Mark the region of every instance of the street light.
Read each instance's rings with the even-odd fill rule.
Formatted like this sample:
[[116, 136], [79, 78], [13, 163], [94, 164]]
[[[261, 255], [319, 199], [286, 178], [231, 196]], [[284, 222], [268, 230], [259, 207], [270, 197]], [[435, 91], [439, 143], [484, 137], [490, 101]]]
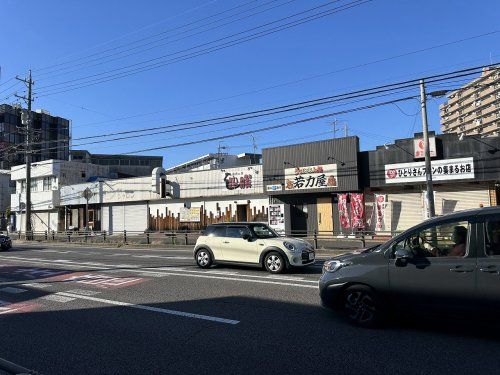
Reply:
[[331, 156], [329, 156], [328, 155], [327, 160], [333, 160], [339, 163], [340, 163], [341, 166], [345, 166], [345, 162], [337, 159]]
[[394, 143], [395, 144], [390, 144], [390, 145], [386, 143], [385, 142], [384, 147], [387, 150], [391, 149], [390, 148], [390, 146], [394, 146], [394, 147], [398, 148], [411, 156], [414, 157], [414, 155], [407, 150], [398, 145]]

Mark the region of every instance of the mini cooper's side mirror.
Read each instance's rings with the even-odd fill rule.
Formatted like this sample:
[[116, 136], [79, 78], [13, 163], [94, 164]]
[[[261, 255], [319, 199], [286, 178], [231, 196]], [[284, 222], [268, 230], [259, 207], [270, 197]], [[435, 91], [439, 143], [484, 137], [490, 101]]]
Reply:
[[396, 266], [406, 266], [406, 265], [408, 261], [413, 259], [413, 253], [410, 251], [406, 249], [399, 249], [395, 251], [395, 256], [396, 260], [395, 262]]
[[246, 233], [242, 236], [243, 239], [248, 241], [252, 239], [250, 238], [252, 238], [250, 234]]

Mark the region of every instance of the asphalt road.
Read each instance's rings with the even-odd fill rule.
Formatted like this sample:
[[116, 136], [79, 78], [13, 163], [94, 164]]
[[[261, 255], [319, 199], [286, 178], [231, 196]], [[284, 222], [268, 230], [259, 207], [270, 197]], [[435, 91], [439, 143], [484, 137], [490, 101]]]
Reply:
[[54, 246], [37, 244], [16, 246], [12, 251], [0, 253], [0, 357], [45, 374], [321, 374], [325, 373], [352, 374], [433, 374], [498, 373], [500, 366], [500, 325], [474, 321], [426, 320], [416, 317], [397, 322], [383, 329], [371, 330], [357, 328], [320, 306], [317, 285], [321, 270], [321, 262], [307, 269], [274, 276], [257, 269], [220, 267], [204, 270], [196, 268], [190, 250], [128, 249]]

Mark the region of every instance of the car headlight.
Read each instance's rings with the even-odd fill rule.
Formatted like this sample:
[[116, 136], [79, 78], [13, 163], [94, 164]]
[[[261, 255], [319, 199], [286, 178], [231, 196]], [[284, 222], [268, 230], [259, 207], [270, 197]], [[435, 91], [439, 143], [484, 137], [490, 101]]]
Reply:
[[323, 267], [323, 271], [332, 273], [337, 271], [342, 268], [345, 267], [352, 265], [352, 262], [348, 262], [335, 260], [329, 260], [324, 263]]
[[293, 252], [298, 250], [294, 245], [289, 242], [285, 241], [284, 240], [283, 245], [284, 247]]

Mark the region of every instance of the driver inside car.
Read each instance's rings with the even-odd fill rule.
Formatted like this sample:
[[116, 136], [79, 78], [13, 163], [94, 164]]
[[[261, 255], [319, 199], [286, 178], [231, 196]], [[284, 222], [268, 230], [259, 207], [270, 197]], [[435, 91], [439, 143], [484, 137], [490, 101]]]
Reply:
[[447, 256], [462, 257], [465, 255], [466, 251], [467, 229], [462, 226], [454, 226], [453, 232], [451, 236], [451, 240], [454, 244], [448, 251], [444, 251], [444, 249], [440, 249], [427, 242], [423, 242], [423, 246], [426, 251], [430, 253], [429, 255], [434, 256]]

